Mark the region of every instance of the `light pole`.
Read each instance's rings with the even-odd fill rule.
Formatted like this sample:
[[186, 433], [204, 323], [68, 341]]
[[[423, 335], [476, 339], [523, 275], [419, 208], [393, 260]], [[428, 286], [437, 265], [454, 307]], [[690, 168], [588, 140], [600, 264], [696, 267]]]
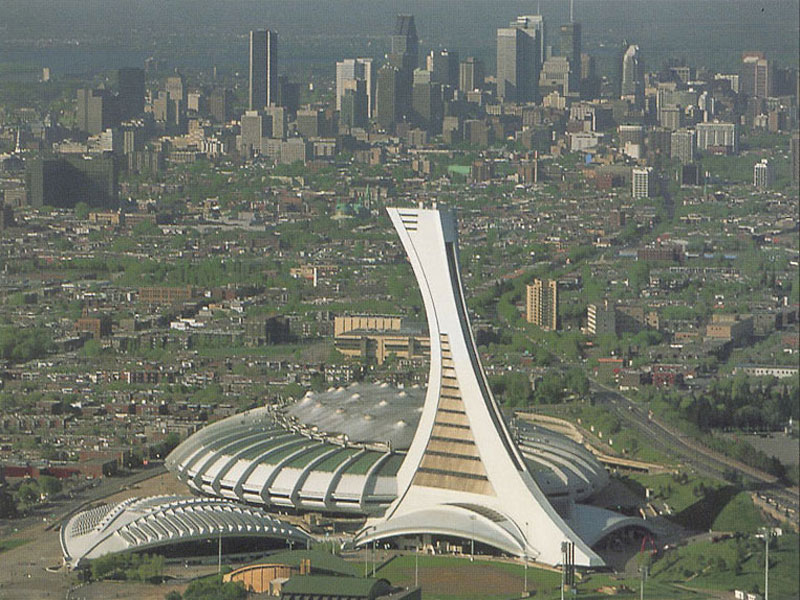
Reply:
[[560, 599], [564, 600], [564, 593], [566, 573], [567, 553], [568, 543], [564, 541], [561, 543], [562, 559], [562, 576], [561, 580], [560, 593]]
[[415, 548], [415, 587], [419, 587], [418, 578], [418, 557], [419, 547], [418, 544]]
[[474, 563], [474, 549], [475, 527], [475, 515], [470, 515], [471, 525], [471, 550], [470, 561]]
[[764, 588], [765, 590], [764, 599], [769, 600], [769, 543], [772, 532], [772, 528], [770, 527], [760, 528], [763, 533], [765, 542], [765, 567], [764, 565], [765, 572], [764, 576], [765, 578]]

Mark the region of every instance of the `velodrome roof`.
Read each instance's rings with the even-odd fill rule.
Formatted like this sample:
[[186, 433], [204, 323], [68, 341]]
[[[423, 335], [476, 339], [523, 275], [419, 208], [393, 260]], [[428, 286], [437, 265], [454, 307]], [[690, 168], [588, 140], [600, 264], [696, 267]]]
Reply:
[[119, 503], [99, 506], [76, 514], [61, 528], [61, 542], [65, 563], [74, 568], [82, 565], [85, 560], [97, 558], [110, 553], [146, 550], [187, 542], [230, 537], [259, 537], [291, 542], [304, 545], [313, 539], [305, 532], [258, 509], [215, 498], [199, 498], [188, 496], [156, 496], [145, 498], [130, 498]]

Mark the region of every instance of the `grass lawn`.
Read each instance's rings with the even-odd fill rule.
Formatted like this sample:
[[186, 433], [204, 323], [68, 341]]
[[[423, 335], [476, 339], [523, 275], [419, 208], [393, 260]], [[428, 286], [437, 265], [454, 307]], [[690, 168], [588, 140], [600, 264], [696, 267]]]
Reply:
[[10, 550], [23, 545], [31, 541], [27, 539], [7, 539], [5, 540], [0, 540], [0, 553]]
[[[509, 600], [521, 597], [524, 581], [523, 566], [486, 560], [477, 560], [472, 564], [468, 558], [419, 555], [419, 582], [426, 600]], [[615, 598], [639, 598], [639, 578], [619, 579], [606, 573], [594, 573], [579, 578], [576, 595], [566, 593], [565, 597], [583, 600], [597, 600], [609, 598], [609, 593], [615, 587]], [[705, 600], [716, 597], [702, 591], [684, 590], [675, 587], [671, 581], [652, 579], [645, 584], [645, 597], [649, 600]], [[528, 571], [528, 588], [534, 598], [544, 600], [556, 600], [560, 598], [559, 586], [561, 574], [530, 567]], [[386, 578], [395, 585], [414, 585], [414, 555], [396, 557], [377, 572], [378, 576]]]
[[[651, 571], [653, 579], [662, 583], [673, 582], [697, 589], [731, 591], [735, 589], [750, 591], [756, 589], [763, 593], [764, 581], [764, 542], [751, 535], [738, 540], [732, 539], [716, 543], [708, 542], [700, 543], [670, 551], [653, 565]], [[775, 598], [797, 598], [800, 588], [797, 575], [800, 569], [797, 534], [786, 534], [777, 540], [778, 549], [770, 548], [770, 595]]]
[[749, 493], [743, 491], [735, 495], [728, 503], [717, 516], [713, 523], [711, 528], [716, 531], [736, 531], [746, 533], [756, 533], [760, 527], [766, 525], [761, 513], [755, 506]]

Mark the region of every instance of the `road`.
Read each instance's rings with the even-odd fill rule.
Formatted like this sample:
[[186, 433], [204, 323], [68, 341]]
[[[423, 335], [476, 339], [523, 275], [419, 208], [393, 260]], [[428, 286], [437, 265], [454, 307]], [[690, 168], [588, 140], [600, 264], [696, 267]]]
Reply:
[[763, 487], [762, 494], [772, 498], [783, 506], [794, 510], [796, 519], [800, 498], [797, 489], [783, 486], [771, 476], [721, 456], [697, 443], [687, 436], [648, 416], [649, 412], [614, 389], [591, 379], [591, 391], [596, 403], [605, 406], [623, 422], [632, 427], [645, 437], [653, 448], [689, 466], [701, 475], [720, 479], [724, 478], [725, 472], [732, 469], [745, 479], [751, 480]]

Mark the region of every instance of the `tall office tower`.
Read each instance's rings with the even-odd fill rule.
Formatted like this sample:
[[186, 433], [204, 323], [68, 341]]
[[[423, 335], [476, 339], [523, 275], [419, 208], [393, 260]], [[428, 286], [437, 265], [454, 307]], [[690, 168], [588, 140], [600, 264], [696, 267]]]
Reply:
[[413, 15], [398, 15], [396, 18], [394, 31], [391, 37], [391, 52], [390, 56], [399, 57], [399, 63], [393, 63], [398, 68], [410, 68], [411, 71], [418, 67], [418, 55], [419, 51], [418, 40], [414, 17]]
[[652, 189], [653, 170], [651, 166], [646, 168], [632, 168], [631, 186], [632, 196], [634, 199], [650, 197]]
[[557, 330], [558, 320], [558, 282], [555, 280], [550, 280], [534, 279], [534, 283], [527, 286], [526, 301], [526, 318], [527, 322], [535, 324], [544, 330], [553, 331]]
[[144, 112], [145, 82], [145, 77], [144, 70], [139, 68], [123, 68], [118, 70], [118, 102], [119, 116], [121, 120], [127, 120], [136, 117]]
[[431, 81], [452, 87], [457, 88], [459, 84], [460, 69], [459, 60], [459, 56], [457, 52], [446, 50], [431, 51], [426, 59], [427, 70], [431, 72]]
[[539, 77], [541, 65], [540, 44], [539, 37], [541, 33], [536, 21], [528, 21], [533, 17], [520, 17], [507, 28], [497, 29], [497, 86], [498, 94], [504, 101], [520, 103], [537, 101], [539, 94]]
[[78, 155], [63, 155], [56, 158], [46, 158], [40, 157], [30, 160], [26, 165], [26, 187], [30, 205], [37, 208], [45, 205], [57, 207], [73, 207], [79, 202], [86, 202], [89, 206], [107, 208], [112, 208], [118, 206], [118, 171], [117, 160], [110, 156], [96, 156], [88, 159]]
[[349, 80], [346, 85], [341, 98], [339, 122], [340, 131], [348, 131], [353, 128], [363, 128], [367, 127], [369, 119], [368, 114], [368, 99], [366, 91], [366, 82], [362, 80]]
[[80, 88], [76, 94], [77, 98], [76, 117], [78, 129], [91, 135], [98, 134], [114, 124], [116, 119], [112, 98], [106, 90], [95, 90]]
[[252, 30], [250, 34], [249, 59], [249, 110], [259, 110], [278, 103], [278, 43], [277, 34], [271, 30], [261, 31]]
[[297, 112], [299, 106], [300, 90], [300, 85], [295, 82], [291, 82], [285, 74], [278, 77], [278, 94], [276, 100], [270, 106], [277, 105], [285, 108], [289, 114], [293, 114]]
[[743, 54], [740, 76], [740, 83], [739, 88], [740, 92], [748, 96], [762, 98], [770, 97], [774, 95], [775, 82], [775, 76], [774, 65], [771, 60], [767, 59], [763, 53], [759, 52], [747, 52]]
[[400, 70], [391, 65], [384, 65], [378, 72], [377, 80], [376, 101], [376, 118], [380, 127], [388, 131], [392, 129], [394, 125], [399, 119], [400, 111], [398, 95], [400, 83]]
[[490, 390], [470, 328], [458, 257], [457, 226], [452, 212], [409, 208], [388, 208], [389, 215], [411, 263], [424, 302], [429, 328], [430, 350], [429, 379], [422, 412], [412, 441], [397, 474], [397, 497], [382, 515], [370, 518], [354, 539], [356, 545], [364, 547], [381, 540], [435, 535], [478, 541], [518, 557], [534, 557], [538, 561], [550, 564], [563, 563], [562, 542], [574, 543], [574, 565], [601, 566], [604, 562], [570, 526], [569, 519], [583, 513], [593, 526], [600, 519], [574, 503], [562, 518], [533, 478]]
[[580, 23], [571, 22], [560, 27], [560, 55], [568, 59], [570, 67], [570, 91], [574, 93], [579, 93], [580, 77], [580, 63], [582, 50], [581, 27]]
[[637, 107], [642, 107], [644, 102], [644, 70], [638, 45], [630, 45], [625, 52], [622, 59], [621, 98], [632, 98]]
[[763, 159], [754, 165], [753, 173], [753, 185], [758, 188], [763, 189], [767, 189], [773, 184], [774, 178], [774, 172], [772, 167], [770, 164], [768, 159]]
[[391, 51], [388, 57], [388, 64], [399, 70], [395, 87], [396, 117], [395, 121], [404, 116], [408, 116], [411, 112], [413, 77], [413, 70], [418, 67], [419, 59], [418, 38], [413, 15], [397, 15], [394, 29], [391, 39]]
[[[341, 101], [348, 86], [348, 82], [361, 81], [365, 81], [365, 91], [367, 98], [368, 118], [372, 118], [373, 114], [375, 95], [375, 79], [373, 69], [373, 60], [370, 58], [358, 58], [354, 59], [346, 59], [336, 63], [336, 109], [341, 111]], [[354, 89], [351, 84], [349, 89]]]
[[319, 137], [323, 137], [326, 133], [326, 120], [323, 110], [312, 108], [308, 108], [299, 110], [296, 117], [296, 127], [297, 131], [302, 137], [306, 139]]
[[696, 134], [694, 130], [689, 129], [685, 129], [672, 132], [671, 137], [671, 145], [670, 156], [679, 160], [681, 164], [686, 165], [694, 162], [694, 150], [696, 143]]
[[[431, 81], [431, 77], [423, 78], [418, 78], [416, 70], [412, 99], [412, 122], [432, 135], [440, 134], [443, 117], [442, 88], [441, 83]], [[430, 71], [421, 71], [426, 74]]]
[[211, 117], [218, 123], [226, 123], [230, 118], [230, 109], [232, 101], [232, 95], [230, 90], [223, 88], [215, 88], [210, 94], [208, 106]]
[[466, 93], [483, 87], [484, 81], [484, 69], [483, 62], [479, 59], [473, 57], [469, 57], [459, 64], [459, 90]]
[[187, 98], [186, 94], [184, 78], [181, 74], [168, 77], [166, 80], [165, 88], [171, 99], [175, 101], [185, 102]]
[[546, 31], [544, 19], [541, 15], [524, 15], [518, 17], [510, 26], [519, 28], [530, 31], [535, 31], [538, 44], [538, 49], [539, 65], [543, 64], [547, 57], [546, 52]]
[[796, 184], [800, 181], [800, 131], [793, 131], [790, 142], [790, 149], [792, 169], [792, 182]]

